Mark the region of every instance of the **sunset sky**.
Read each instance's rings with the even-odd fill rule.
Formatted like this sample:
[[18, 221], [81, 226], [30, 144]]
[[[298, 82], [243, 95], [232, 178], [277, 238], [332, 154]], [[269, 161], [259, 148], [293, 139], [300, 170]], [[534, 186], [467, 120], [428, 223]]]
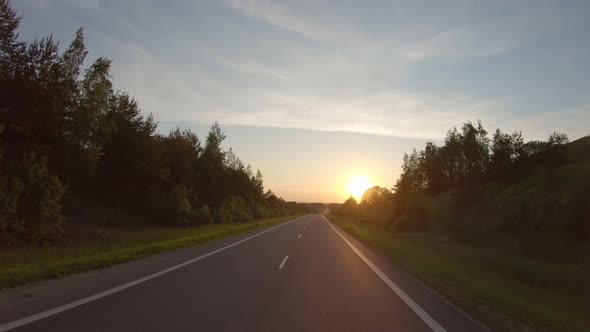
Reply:
[[423, 146], [426, 140], [441, 141], [449, 128], [480, 119], [489, 132], [499, 127], [506, 131], [522, 130], [526, 139], [542, 139], [555, 130], [565, 132], [572, 140], [590, 134], [590, 25], [588, 1], [363, 1], [284, 1], [36, 0], [19, 0], [12, 3], [22, 16], [21, 36], [27, 40], [53, 33], [65, 48], [79, 26], [84, 26], [89, 53], [87, 64], [99, 56], [112, 57], [114, 85], [137, 98], [144, 112], [153, 112], [163, 133], [178, 125], [195, 130], [203, 138], [209, 125], [218, 120], [228, 135], [226, 146], [231, 146], [241, 159], [264, 172], [265, 184], [287, 200], [340, 202], [347, 198], [346, 181], [356, 175], [366, 175], [372, 183], [392, 188], [399, 173], [403, 153]]

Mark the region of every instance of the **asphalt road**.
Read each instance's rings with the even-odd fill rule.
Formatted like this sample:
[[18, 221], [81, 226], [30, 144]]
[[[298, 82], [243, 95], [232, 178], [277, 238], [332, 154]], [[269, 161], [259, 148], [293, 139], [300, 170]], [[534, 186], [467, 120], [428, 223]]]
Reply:
[[268, 228], [190, 248], [150, 257], [110, 268], [66, 277], [0, 293], [0, 330], [29, 331], [407, 331], [486, 331], [483, 327], [396, 266], [387, 258], [367, 248], [319, 215], [309, 215]]

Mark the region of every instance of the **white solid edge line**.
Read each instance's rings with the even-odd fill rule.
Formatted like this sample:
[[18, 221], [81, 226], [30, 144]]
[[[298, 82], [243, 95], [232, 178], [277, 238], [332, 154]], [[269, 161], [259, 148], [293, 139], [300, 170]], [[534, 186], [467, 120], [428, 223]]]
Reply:
[[322, 215], [322, 216], [326, 222], [363, 261], [398, 295], [402, 301], [403, 301], [435, 332], [446, 332], [446, 330], [423, 309], [408, 295], [398, 286], [383, 272], [346, 238]]
[[7, 323], [0, 325], [0, 332], [7, 331], [57, 314], [74, 308], [99, 299], [150, 280], [176, 270], [228, 249], [280, 227], [281, 227], [306, 216], [301, 216], [268, 229], [261, 232], [228, 245], [171, 267], [144, 277], [138, 279], [90, 296], [32, 315]]
[[285, 257], [279, 266], [279, 269], [282, 269], [283, 268], [285, 264], [288, 259], [289, 256], [285, 256]]

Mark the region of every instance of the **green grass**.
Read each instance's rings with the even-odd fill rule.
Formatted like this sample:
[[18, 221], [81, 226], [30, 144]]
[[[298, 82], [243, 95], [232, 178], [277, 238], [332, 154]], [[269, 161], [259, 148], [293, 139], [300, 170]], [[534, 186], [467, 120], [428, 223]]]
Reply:
[[499, 331], [530, 331], [530, 328], [553, 331], [590, 331], [590, 271], [579, 266], [558, 264], [542, 261], [529, 259], [509, 253], [461, 245], [446, 237], [425, 233], [397, 234], [339, 217], [332, 216], [329, 218], [348, 232], [362, 241], [389, 254], [395, 262], [487, 325]]
[[132, 229], [110, 228], [93, 228], [91, 240], [78, 241], [73, 245], [65, 247], [41, 248], [32, 248], [0, 250], [0, 289], [63, 276], [69, 274], [105, 267], [129, 261], [150, 255], [187, 247], [261, 227], [295, 218], [291, 216], [250, 223], [238, 224], [207, 225], [188, 228], [142, 228]]

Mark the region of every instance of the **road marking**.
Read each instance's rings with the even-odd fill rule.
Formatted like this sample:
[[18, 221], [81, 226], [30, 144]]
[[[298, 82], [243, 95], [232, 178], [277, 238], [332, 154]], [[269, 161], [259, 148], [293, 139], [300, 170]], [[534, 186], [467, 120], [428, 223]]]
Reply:
[[288, 259], [289, 256], [285, 256], [285, 257], [279, 266], [279, 269], [282, 269], [283, 268], [285, 264]]
[[131, 287], [145, 282], [171, 272], [193, 263], [238, 245], [266, 233], [300, 219], [306, 216], [302, 216], [283, 223], [228, 245], [184, 262], [163, 270], [113, 288], [51, 309], [35, 314], [7, 323], [0, 325], [0, 332], [7, 331], [60, 313], [88, 303], [118, 292]]
[[301, 238], [301, 236], [303, 235], [299, 234], [297, 239]]
[[363, 261], [397, 294], [431, 329], [436, 332], [446, 332], [446, 329], [444, 328], [436, 321], [408, 295], [398, 286], [383, 272], [346, 238], [322, 215], [322, 216], [326, 222]]

